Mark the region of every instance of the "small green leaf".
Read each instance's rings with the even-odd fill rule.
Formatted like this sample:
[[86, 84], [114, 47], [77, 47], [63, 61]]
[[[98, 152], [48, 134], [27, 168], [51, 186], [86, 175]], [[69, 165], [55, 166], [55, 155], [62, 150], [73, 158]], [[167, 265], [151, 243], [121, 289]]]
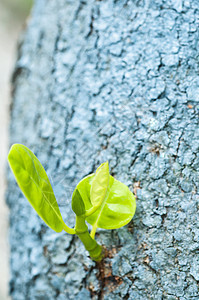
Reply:
[[79, 216], [84, 214], [85, 212], [85, 206], [81, 196], [78, 189], [75, 189], [73, 194], [72, 197], [72, 208], [76, 215]]
[[[135, 213], [136, 207], [136, 202], [135, 197], [126, 185], [115, 179], [109, 174], [109, 183], [106, 195], [102, 203], [96, 212], [86, 218], [86, 221], [92, 225], [96, 228], [113, 229], [119, 228], [129, 223], [133, 217]], [[78, 189], [84, 202], [85, 208], [87, 211], [93, 207], [91, 200], [91, 191], [93, 188], [93, 184], [97, 175], [98, 174], [91, 174], [80, 181], [75, 189]]]
[[93, 206], [100, 206], [103, 202], [106, 196], [107, 191], [109, 183], [109, 167], [108, 162], [101, 164], [99, 168], [97, 169], [96, 174], [92, 182], [90, 194], [91, 202]]
[[107, 194], [102, 206], [100, 206], [98, 210], [93, 214], [85, 220], [96, 228], [110, 229], [114, 229], [119, 228], [129, 223], [135, 214], [136, 206], [135, 196], [133, 194], [126, 185], [122, 183], [110, 176], [108, 189]]
[[78, 189], [79, 192], [84, 203], [85, 207], [86, 211], [87, 210], [93, 207], [92, 206], [90, 199], [90, 194], [91, 184], [95, 176], [95, 174], [90, 174], [82, 179], [78, 184], [75, 189], [74, 192]]
[[66, 226], [62, 218], [57, 202], [51, 185], [47, 175], [43, 167], [37, 158], [28, 148], [23, 145], [19, 144], [14, 144], [11, 148], [8, 157], [8, 161], [12, 171], [20, 188], [30, 203], [39, 215], [50, 228], [57, 232], [61, 232]]

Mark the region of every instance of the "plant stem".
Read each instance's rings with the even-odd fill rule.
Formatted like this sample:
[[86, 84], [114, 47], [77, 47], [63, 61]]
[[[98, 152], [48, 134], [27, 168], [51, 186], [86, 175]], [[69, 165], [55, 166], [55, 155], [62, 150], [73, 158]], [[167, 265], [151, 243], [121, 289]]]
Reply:
[[85, 222], [85, 218], [81, 216], [76, 216], [76, 222], [75, 229], [76, 233], [80, 239], [82, 241], [92, 260], [97, 261], [101, 261], [103, 257], [102, 249], [103, 249], [90, 235], [88, 231], [88, 228]]
[[68, 233], [71, 234], [76, 234], [76, 233], [75, 229], [68, 227], [64, 222], [63, 225], [63, 230]]
[[97, 229], [97, 227], [98, 226], [94, 225], [91, 231], [90, 236], [94, 239], [95, 238], [95, 234]]

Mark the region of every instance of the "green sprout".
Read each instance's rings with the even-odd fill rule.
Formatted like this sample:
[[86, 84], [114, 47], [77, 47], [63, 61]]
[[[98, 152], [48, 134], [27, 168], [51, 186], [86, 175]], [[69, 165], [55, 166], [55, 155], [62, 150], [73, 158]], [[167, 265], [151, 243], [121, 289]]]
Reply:
[[[102, 163], [96, 172], [85, 177], [79, 182], [74, 191], [72, 197], [72, 209], [76, 215], [76, 223], [74, 228], [68, 227], [63, 220], [49, 179], [43, 167], [35, 155], [26, 146], [19, 144], [14, 144], [11, 148], [8, 155], [8, 160], [10, 167], [21, 190], [38, 214], [50, 228], [57, 232], [65, 231], [70, 234], [75, 234], [80, 238], [89, 254], [91, 259], [95, 261], [100, 261], [103, 257], [103, 247], [96, 242], [95, 235], [97, 228], [110, 229], [120, 228], [130, 222], [134, 215], [136, 207], [135, 197], [128, 187], [112, 177], [109, 173], [109, 167], [108, 162]], [[86, 222], [92, 225], [92, 231], [89, 233]]]

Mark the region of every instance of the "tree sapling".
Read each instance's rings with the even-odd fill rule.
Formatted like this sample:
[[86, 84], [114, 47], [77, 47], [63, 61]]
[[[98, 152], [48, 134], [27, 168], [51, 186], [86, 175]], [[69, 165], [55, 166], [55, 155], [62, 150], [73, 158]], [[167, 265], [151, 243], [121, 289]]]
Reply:
[[[75, 189], [72, 196], [72, 208], [76, 216], [76, 223], [74, 228], [70, 228], [64, 223], [49, 179], [42, 165], [32, 151], [25, 146], [20, 144], [14, 144], [11, 148], [8, 155], [8, 160], [10, 167], [21, 190], [38, 214], [50, 228], [57, 232], [65, 231], [70, 234], [76, 234], [83, 243], [90, 256], [94, 261], [98, 261], [102, 260], [103, 256], [102, 246], [97, 243], [95, 239], [95, 235], [97, 228], [110, 229], [120, 228], [130, 222], [134, 215], [136, 207], [135, 197], [128, 187], [112, 177], [109, 173], [109, 167], [108, 162], [102, 163], [96, 172], [83, 178], [78, 184]], [[92, 231], [89, 233], [86, 222], [92, 225]]]

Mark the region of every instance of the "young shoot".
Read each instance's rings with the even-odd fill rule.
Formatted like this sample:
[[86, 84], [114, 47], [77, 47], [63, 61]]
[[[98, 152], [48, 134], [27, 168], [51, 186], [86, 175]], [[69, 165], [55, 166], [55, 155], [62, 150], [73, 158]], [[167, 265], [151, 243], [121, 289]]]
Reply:
[[[130, 222], [134, 215], [136, 208], [136, 204], [135, 197], [128, 187], [112, 177], [109, 173], [109, 167], [108, 162], [101, 164], [96, 171], [96, 172], [85, 177], [79, 182], [74, 191], [72, 197], [72, 209], [76, 215], [76, 223], [74, 228], [68, 227], [63, 220], [49, 179], [42, 165], [32, 151], [25, 146], [20, 144], [14, 144], [11, 148], [8, 155], [8, 160], [10, 167], [21, 190], [32, 206], [47, 225], [56, 232], [60, 232], [63, 230], [70, 234], [76, 234], [83, 243], [92, 260], [99, 261], [103, 259], [103, 248], [95, 241], [95, 235], [97, 228], [110, 229], [120, 228]], [[92, 225], [92, 231], [89, 233], [86, 222]]]

